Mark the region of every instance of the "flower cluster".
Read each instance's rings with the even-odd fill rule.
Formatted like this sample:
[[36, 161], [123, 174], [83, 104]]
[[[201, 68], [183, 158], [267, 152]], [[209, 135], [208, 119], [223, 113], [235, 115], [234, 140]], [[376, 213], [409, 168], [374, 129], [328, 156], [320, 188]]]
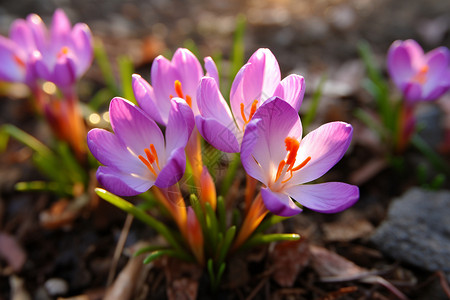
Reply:
[[93, 55], [93, 44], [91, 31], [86, 24], [78, 23], [72, 27], [70, 22], [63, 10], [57, 9], [54, 13], [51, 25], [48, 30], [40, 17], [35, 14], [31, 14], [25, 19], [17, 19], [11, 26], [9, 38], [0, 36], [0, 80], [12, 82], [18, 82], [26, 84], [32, 92], [37, 107], [46, 118], [54, 133], [59, 139], [67, 142], [72, 148], [80, 161], [83, 161], [86, 152], [85, 137], [85, 126], [78, 105], [78, 98], [75, 90], [75, 86], [79, 78], [85, 73], [92, 63]]
[[[202, 161], [200, 137], [219, 150], [231, 153], [239, 153], [247, 177], [254, 195], [258, 180], [263, 186], [248, 206], [242, 226], [233, 246], [237, 249], [252, 233], [269, 211], [277, 215], [287, 217], [300, 213], [303, 206], [320, 212], [331, 213], [342, 211], [355, 203], [359, 197], [359, 189], [355, 186], [338, 182], [306, 184], [321, 177], [341, 159], [349, 146], [352, 136], [352, 126], [342, 122], [327, 123], [303, 137], [301, 121], [298, 114], [303, 98], [305, 89], [304, 78], [298, 75], [290, 75], [282, 80], [278, 62], [269, 49], [258, 49], [237, 74], [231, 88], [229, 105], [220, 92], [217, 68], [211, 58], [205, 58], [206, 76], [197, 58], [188, 49], [177, 49], [171, 61], [161, 56], [155, 59], [151, 71], [151, 85], [138, 75], [133, 75], [133, 89], [140, 108], [124, 99], [114, 98], [110, 105], [110, 116], [113, 133], [100, 129], [93, 129], [88, 134], [88, 146], [92, 153], [104, 166], [98, 167], [97, 176], [100, 183], [113, 194], [124, 196], [137, 195], [151, 189], [161, 203], [172, 215], [198, 261], [203, 264], [204, 254], [197, 243], [204, 241], [199, 223], [192, 208], [187, 209], [178, 183], [185, 172], [186, 163], [190, 165], [198, 196], [203, 208], [215, 209], [216, 191], [212, 177], [205, 166], [197, 167]], [[165, 138], [156, 123], [165, 126]]]
[[40, 79], [52, 82], [64, 90], [70, 88], [86, 71], [90, 66], [93, 57], [92, 40], [91, 32], [86, 24], [79, 23], [72, 27], [68, 18], [62, 10], [58, 8], [53, 15], [51, 27], [47, 29], [41, 18], [35, 14], [31, 14], [25, 19], [18, 19], [12, 25], [10, 31], [10, 39], [0, 36], [0, 80], [25, 83], [33, 89]]
[[426, 53], [415, 40], [408, 40], [404, 41], [396, 40], [389, 49], [387, 60], [387, 68], [391, 78], [397, 87], [401, 92], [404, 100], [397, 108], [393, 107], [392, 111], [397, 112], [394, 117], [398, 122], [394, 128], [395, 151], [402, 153], [406, 148], [416, 129], [416, 121], [414, 115], [415, 106], [422, 101], [432, 101], [437, 99], [450, 90], [450, 50], [443, 46]]

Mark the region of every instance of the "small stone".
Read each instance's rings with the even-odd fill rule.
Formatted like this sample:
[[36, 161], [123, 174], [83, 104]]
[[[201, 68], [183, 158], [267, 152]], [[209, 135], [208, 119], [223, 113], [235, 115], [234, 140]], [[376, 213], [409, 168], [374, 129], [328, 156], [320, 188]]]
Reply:
[[401, 261], [406, 262], [431, 272], [440, 270], [446, 274], [447, 280], [450, 280], [450, 230], [450, 219], [448, 216], [448, 209], [450, 206], [450, 191], [431, 191], [418, 188], [413, 188], [399, 198], [394, 200], [389, 209], [388, 215], [386, 219], [377, 229], [371, 240], [377, 245], [379, 249], [394, 258]]
[[47, 291], [50, 296], [54, 296], [63, 295], [67, 294], [69, 288], [68, 283], [64, 280], [60, 278], [50, 278], [44, 284]]

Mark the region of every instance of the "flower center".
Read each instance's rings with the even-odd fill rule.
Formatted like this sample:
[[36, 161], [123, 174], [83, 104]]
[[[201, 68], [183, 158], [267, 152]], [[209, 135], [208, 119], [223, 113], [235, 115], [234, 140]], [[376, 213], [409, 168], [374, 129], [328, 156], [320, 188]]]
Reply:
[[57, 57], [58, 59], [62, 57], [67, 55], [70, 51], [70, 49], [66, 46], [65, 46], [61, 48], [57, 55]]
[[416, 82], [422, 85], [427, 81], [427, 75], [429, 68], [429, 66], [427, 65], [425, 65], [413, 76], [412, 81]]
[[13, 57], [14, 61], [18, 64], [20, 68], [24, 69], [26, 66], [25, 62], [18, 56], [17, 55], [13, 55]]
[[155, 175], [156, 178], [157, 174], [155, 167], [160, 171], [159, 161], [157, 153], [155, 148], [153, 144], [152, 145], [151, 143], [149, 148], [145, 148], [144, 151], [147, 157], [147, 159], [142, 156], [143, 155], [138, 155], [138, 157], [141, 161], [148, 168], [151, 173]]
[[[176, 95], [177, 93], [177, 97], [184, 99], [191, 108], [192, 108], [192, 99], [189, 95], [185, 95], [183, 94], [181, 82], [178, 80], [176, 80], [174, 84]], [[171, 95], [170, 94], [170, 99], [171, 99], [175, 96]]]
[[311, 159], [310, 155], [302, 162], [298, 166], [294, 167], [296, 160], [297, 153], [300, 145], [299, 141], [295, 139], [290, 137], [286, 137], [285, 142], [286, 147], [286, 151], [288, 152], [286, 160], [282, 160], [279, 164], [276, 176], [275, 181], [276, 182], [281, 178], [288, 172], [290, 172], [290, 177], [282, 181], [283, 184], [289, 181], [293, 176], [293, 172], [297, 171], [304, 167]]
[[244, 128], [251, 120], [256, 111], [258, 102], [258, 100], [254, 100], [251, 106], [249, 115], [248, 119], [246, 118], [244, 109], [245, 109], [244, 103], [240, 103], [241, 115], [244, 122]]

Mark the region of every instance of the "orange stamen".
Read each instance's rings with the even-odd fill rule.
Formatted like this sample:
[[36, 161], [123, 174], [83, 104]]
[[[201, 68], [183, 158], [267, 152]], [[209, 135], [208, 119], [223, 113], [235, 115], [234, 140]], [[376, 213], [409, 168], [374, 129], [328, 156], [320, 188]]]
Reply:
[[[294, 165], [296, 161], [297, 153], [299, 149], [300, 143], [297, 139], [290, 137], [286, 137], [285, 142], [287, 154], [287, 159], [280, 161], [275, 179], [275, 183], [282, 175], [284, 170], [290, 172], [290, 177], [280, 182], [284, 184], [293, 177], [293, 172], [297, 171], [304, 167], [311, 159], [310, 155], [300, 164], [294, 168]], [[286, 166], [288, 166], [286, 170], [285, 169]]]
[[288, 157], [286, 161], [286, 164], [290, 165], [290, 168], [293, 168], [292, 167], [295, 162], [296, 158], [300, 143], [299, 142], [299, 141], [290, 137], [288, 137], [285, 139], [286, 151], [288, 151], [289, 152]]
[[311, 157], [309, 156], [300, 164], [297, 167], [293, 168], [292, 167], [293, 165], [290, 166], [288, 170], [290, 171], [290, 177], [287, 179], [282, 181], [281, 183], [285, 183], [289, 181], [293, 176], [293, 172], [296, 171], [297, 171], [304, 167], [311, 159]]
[[[180, 81], [178, 80], [176, 80], [174, 84], [175, 91], [177, 95], [177, 97], [184, 99], [185, 99], [186, 103], [192, 108], [192, 100], [191, 96], [188, 95], [184, 96], [182, 89], [182, 85]], [[171, 93], [170, 98], [171, 99], [174, 97]]]
[[241, 114], [242, 117], [245, 125], [249, 123], [256, 111], [258, 102], [257, 100], [254, 100], [251, 106], [250, 112], [249, 114], [249, 118], [247, 119], [245, 115], [244, 108], [244, 103], [242, 103], [240, 104]]
[[186, 95], [186, 99], [185, 99], [187, 103], [189, 106], [190, 107], [192, 108], [192, 98], [188, 95]]
[[65, 46], [61, 48], [57, 56], [59, 57], [57, 58], [63, 57], [61, 56], [67, 55], [70, 51], [70, 49], [66, 46]]
[[154, 169], [150, 163], [141, 155], [138, 155], [138, 157], [147, 167], [156, 177], [157, 175]]
[[421, 84], [425, 84], [425, 83], [427, 79], [426, 75], [427, 75], [429, 68], [429, 66], [427, 65], [423, 65], [420, 70], [413, 76], [412, 81], [413, 81], [417, 82]]
[[154, 158], [155, 158], [158, 169], [160, 169], [159, 161], [158, 157], [154, 144], [150, 144], [150, 148]]
[[275, 180], [276, 182], [280, 177], [284, 167], [286, 164], [286, 163], [283, 159], [279, 164]]
[[25, 68], [26, 66], [25, 62], [20, 58], [16, 55], [13, 55], [13, 58], [16, 63], [22, 68]]
[[177, 94], [177, 96], [184, 99], [184, 96], [182, 90], [181, 82], [178, 80], [176, 80], [175, 83], [175, 90]]
[[147, 157], [147, 159], [145, 159], [142, 155], [138, 155], [138, 157], [147, 167], [156, 177], [157, 175], [157, 174], [152, 164], [155, 162], [156, 162], [158, 168], [160, 171], [159, 161], [157, 153], [155, 148], [153, 144], [150, 144], [150, 149], [146, 148], [145, 147], [144, 151]]

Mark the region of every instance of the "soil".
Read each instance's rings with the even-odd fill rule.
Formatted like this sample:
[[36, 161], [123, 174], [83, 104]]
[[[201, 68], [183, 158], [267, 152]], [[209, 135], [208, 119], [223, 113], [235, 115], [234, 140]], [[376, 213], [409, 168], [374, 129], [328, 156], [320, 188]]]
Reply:
[[[13, 19], [37, 12], [48, 24], [55, 8], [62, 7], [73, 22], [86, 22], [96, 37], [102, 40], [112, 60], [119, 55], [130, 55], [139, 74], [148, 79], [153, 58], [182, 46], [189, 40], [193, 40], [204, 57], [222, 51], [224, 60], [229, 59], [237, 15], [242, 14], [247, 18], [245, 38], [246, 58], [261, 46], [270, 48], [279, 61], [283, 74], [298, 73], [306, 77], [307, 91], [300, 113], [304, 114], [309, 107], [312, 94], [321, 76], [327, 74], [328, 80], [318, 112], [311, 129], [325, 122], [340, 120], [351, 123], [355, 129], [355, 136], [351, 147], [344, 158], [326, 176], [325, 180], [349, 182], [360, 185], [361, 196], [357, 204], [342, 214], [326, 215], [307, 211], [274, 227], [275, 232], [298, 232], [304, 239], [294, 246], [268, 246], [237, 254], [230, 258], [223, 282], [217, 294], [210, 293], [208, 276], [194, 267], [165, 259], [136, 271], [139, 275], [132, 299], [165, 299], [171, 295], [172, 299], [192, 299], [191, 290], [198, 290], [198, 299], [399, 299], [392, 292], [378, 283], [370, 283], [359, 280], [344, 280], [337, 282], [324, 282], [319, 270], [310, 257], [314, 245], [321, 246], [367, 270], [375, 270], [411, 299], [445, 299], [449, 297], [448, 285], [438, 272], [431, 272], [394, 260], [370, 243], [370, 235], [385, 218], [390, 202], [410, 188], [425, 183], [416, 176], [419, 164], [431, 170], [425, 181], [430, 181], [436, 174], [432, 167], [411, 148], [403, 156], [405, 164], [401, 172], [382, 163], [382, 148], [377, 140], [353, 114], [355, 108], [373, 109], [372, 99], [360, 84], [365, 72], [358, 56], [357, 43], [364, 40], [370, 43], [377, 63], [383, 71], [386, 52], [393, 40], [415, 38], [427, 51], [441, 45], [450, 46], [450, 2], [439, 0], [332, 0], [310, 1], [281, 0], [237, 1], [175, 1], [49, 1], [18, 0], [0, 2], [0, 33], [6, 35]], [[11, 271], [5, 259], [0, 259], [0, 299], [29, 299], [19, 293], [27, 293], [34, 299], [103, 299], [107, 290], [108, 276], [117, 261], [117, 274], [125, 269], [130, 257], [126, 250], [116, 261], [113, 257], [126, 217], [125, 213], [101, 200], [97, 208], [83, 213], [67, 226], [54, 229], [43, 228], [39, 219], [40, 213], [58, 200], [54, 195], [43, 193], [21, 193], [14, 190], [15, 182], [43, 179], [33, 166], [29, 149], [11, 139], [5, 152], [0, 154], [0, 234], [10, 236], [18, 248], [14, 259], [19, 260], [22, 251], [26, 258], [19, 270]], [[0, 119], [2, 124], [12, 123], [46, 143], [51, 143], [51, 134], [44, 121], [35, 115], [23, 87], [17, 86], [10, 88], [0, 85], [1, 106]], [[94, 64], [80, 83], [82, 102], [88, 102], [91, 89], [99, 89], [105, 85], [99, 75], [98, 66]], [[126, 249], [141, 241], [155, 241], [155, 233], [138, 221], [133, 221], [125, 245]], [[298, 270], [282, 273], [288, 278], [279, 279], [275, 266], [298, 265]], [[54, 278], [63, 280], [63, 292], [49, 296], [49, 285], [56, 284]], [[436, 124], [437, 141], [442, 140], [445, 124]], [[441, 105], [431, 104], [445, 117]], [[449, 190], [450, 182], [445, 182], [440, 188]], [[22, 279], [24, 287], [13, 288]], [[450, 159], [449, 151], [443, 154], [448, 163]], [[284, 265], [276, 254], [287, 259]], [[288, 247], [299, 247], [291, 253]]]

